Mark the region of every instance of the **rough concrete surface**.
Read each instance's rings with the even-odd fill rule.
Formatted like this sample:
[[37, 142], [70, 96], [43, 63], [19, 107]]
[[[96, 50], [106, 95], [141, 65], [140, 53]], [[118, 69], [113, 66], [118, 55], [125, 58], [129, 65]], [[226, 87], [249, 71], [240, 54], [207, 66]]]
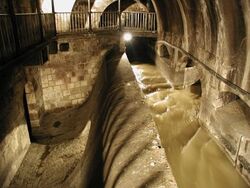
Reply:
[[84, 151], [86, 144], [90, 127], [90, 121], [88, 124], [79, 136], [72, 140], [70, 140], [60, 144], [43, 145], [39, 144], [32, 143], [19, 169], [10, 186], [12, 188], [18, 188], [23, 187], [27, 188], [42, 187], [40, 188], [48, 187], [61, 187], [64, 181], [66, 181], [83, 156]]
[[[101, 169], [101, 175], [96, 177], [93, 181], [90, 187], [117, 187], [121, 188], [130, 187], [176, 187], [175, 181], [165, 155], [164, 149], [162, 148], [157, 129], [149, 110], [146, 105], [136, 82], [126, 55], [123, 55], [117, 67], [109, 65], [109, 69], [108, 73], [111, 85], [108, 91], [107, 97], [105, 101], [103, 114], [104, 117], [102, 130], [103, 134], [102, 143], [102, 160], [97, 171]], [[99, 181], [102, 177], [102, 182]]]
[[[121, 188], [132, 187], [177, 187], [164, 151], [161, 145], [158, 132], [149, 110], [146, 106], [136, 82], [130, 66], [124, 55], [117, 67], [111, 64], [106, 64], [108, 71], [108, 78], [110, 85], [104, 102], [98, 100], [93, 103], [93, 98], [82, 107], [87, 110], [96, 106], [95, 102], [101, 102], [102, 112], [91, 117], [99, 117], [100, 120], [91, 122], [89, 121], [87, 125], [80, 125], [82, 115], [84, 112], [78, 108], [72, 109], [64, 113], [50, 114], [50, 118], [46, 120], [47, 129], [54, 134], [56, 139], [48, 139], [47, 145], [37, 144], [31, 144], [28, 152], [15, 177], [12, 182], [10, 187], [82, 187], [81, 185], [88, 185], [83, 187], [117, 187]], [[73, 139], [70, 139], [69, 135], [75, 135], [75, 132], [81, 130], [76, 127], [85, 127], [81, 134]], [[101, 158], [93, 158], [96, 160], [88, 160], [88, 152], [92, 152], [97, 157], [100, 153]], [[90, 180], [84, 180], [83, 174], [91, 174]], [[56, 130], [62, 131], [62, 135], [56, 135]], [[76, 122], [76, 126], [71, 126], [69, 121]], [[99, 89], [95, 87], [93, 96], [96, 97], [96, 91]], [[101, 111], [93, 109], [90, 112], [95, 113]], [[90, 183], [86, 184], [81, 181], [89, 181], [92, 179]], [[61, 124], [54, 122], [60, 120]], [[65, 114], [72, 115], [71, 118]], [[94, 170], [92, 174], [90, 170]]]

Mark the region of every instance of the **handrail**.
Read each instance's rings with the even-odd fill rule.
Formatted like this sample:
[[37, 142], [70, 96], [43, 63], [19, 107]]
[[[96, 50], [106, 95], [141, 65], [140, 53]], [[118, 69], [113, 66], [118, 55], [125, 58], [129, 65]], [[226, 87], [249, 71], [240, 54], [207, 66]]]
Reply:
[[23, 16], [34, 15], [38, 15], [38, 13], [15, 13], [16, 16]]
[[[118, 11], [100, 12], [72, 11], [74, 12], [57, 12], [55, 13], [57, 29], [58, 34], [66, 33], [79, 32], [92, 32], [96, 30], [100, 31], [101, 30], [108, 30], [112, 31], [119, 30], [126, 30], [140, 32], [156, 32], [157, 28], [157, 24], [156, 13], [140, 11], [141, 12], [122, 12], [120, 15]], [[120, 19], [121, 16], [121, 22], [119, 21]], [[91, 17], [91, 22], [89, 21]]]
[[229, 80], [225, 78], [219, 74], [203, 62], [191, 54], [180, 47], [175, 46], [175, 45], [169, 43], [169, 42], [162, 40], [158, 40], [156, 44], [163, 44], [178, 50], [182, 52], [184, 54], [189, 57], [204, 68], [204, 69], [217, 78], [227, 85], [234, 89], [238, 90], [239, 91], [243, 94], [245, 95], [249, 95], [250, 98], [250, 92], [247, 91], [243, 89]]

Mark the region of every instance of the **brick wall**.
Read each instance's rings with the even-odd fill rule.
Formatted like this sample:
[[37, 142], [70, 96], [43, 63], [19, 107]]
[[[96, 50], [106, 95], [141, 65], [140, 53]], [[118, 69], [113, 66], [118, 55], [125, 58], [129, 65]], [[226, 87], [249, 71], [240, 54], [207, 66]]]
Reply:
[[26, 67], [26, 75], [28, 82], [26, 88], [26, 97], [27, 97], [32, 127], [40, 126], [40, 120], [44, 113], [57, 112], [68, 108], [80, 106], [82, 104], [87, 100], [91, 92], [101, 65], [103, 55], [107, 49], [118, 43], [119, 38], [112, 36], [102, 37], [90, 35], [92, 36], [69, 38], [63, 38], [58, 40], [58, 53], [49, 55], [49, 60], [46, 64], [38, 66], [32, 66]]
[[41, 83], [43, 92], [43, 99], [44, 103], [45, 111], [52, 111], [59, 110], [74, 106], [79, 105], [86, 101], [92, 89], [96, 76], [98, 72], [99, 68], [98, 62], [91, 60], [93, 61], [82, 63], [73, 63], [75, 64], [60, 63], [60, 65], [50, 64], [44, 66], [40, 68]]

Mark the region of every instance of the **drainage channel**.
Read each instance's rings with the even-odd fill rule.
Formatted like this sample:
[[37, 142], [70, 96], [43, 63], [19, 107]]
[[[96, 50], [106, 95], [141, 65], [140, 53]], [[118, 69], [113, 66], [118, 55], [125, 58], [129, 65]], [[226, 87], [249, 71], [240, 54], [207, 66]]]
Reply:
[[226, 156], [202, 127], [200, 126], [198, 116], [200, 97], [194, 91], [200, 88], [188, 88], [181, 90], [174, 90], [163, 78], [158, 71], [155, 65], [144, 64], [143, 62], [132, 62], [132, 67], [138, 83], [143, 93], [147, 103], [151, 110], [159, 131], [162, 143], [179, 188], [220, 188], [224, 187], [231, 188], [246, 188], [248, 186], [232, 165]]

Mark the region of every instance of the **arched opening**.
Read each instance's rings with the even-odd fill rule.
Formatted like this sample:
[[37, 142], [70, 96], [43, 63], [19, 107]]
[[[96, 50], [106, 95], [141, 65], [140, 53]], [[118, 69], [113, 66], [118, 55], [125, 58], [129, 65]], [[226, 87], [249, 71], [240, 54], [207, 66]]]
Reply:
[[159, 56], [160, 57], [169, 59], [170, 57], [169, 51], [166, 45], [162, 44], [160, 44], [159, 46], [158, 44], [157, 52]]
[[202, 87], [201, 82], [199, 79], [198, 81], [194, 83], [194, 84], [190, 86], [190, 90], [192, 94], [193, 92], [196, 96], [201, 97], [202, 95]]
[[[75, 3], [76, 0], [68, 0], [62, 3], [62, 1], [60, 0], [54, 0], [55, 12], [71, 12]], [[41, 4], [42, 11], [46, 13], [50, 12], [52, 11], [52, 7], [51, 0], [43, 0]]]
[[195, 66], [194, 62], [192, 61], [193, 60], [187, 57], [183, 60], [186, 62], [186, 67], [191, 67]]
[[130, 62], [130, 63], [135, 64], [140, 63], [138, 62], [145, 63], [153, 63], [154, 61], [155, 54], [153, 48], [152, 50], [152, 45], [153, 47], [155, 43], [155, 39], [154, 38], [138, 37], [132, 37], [134, 38], [130, 41], [125, 43], [126, 49], [125, 51], [127, 55]]

